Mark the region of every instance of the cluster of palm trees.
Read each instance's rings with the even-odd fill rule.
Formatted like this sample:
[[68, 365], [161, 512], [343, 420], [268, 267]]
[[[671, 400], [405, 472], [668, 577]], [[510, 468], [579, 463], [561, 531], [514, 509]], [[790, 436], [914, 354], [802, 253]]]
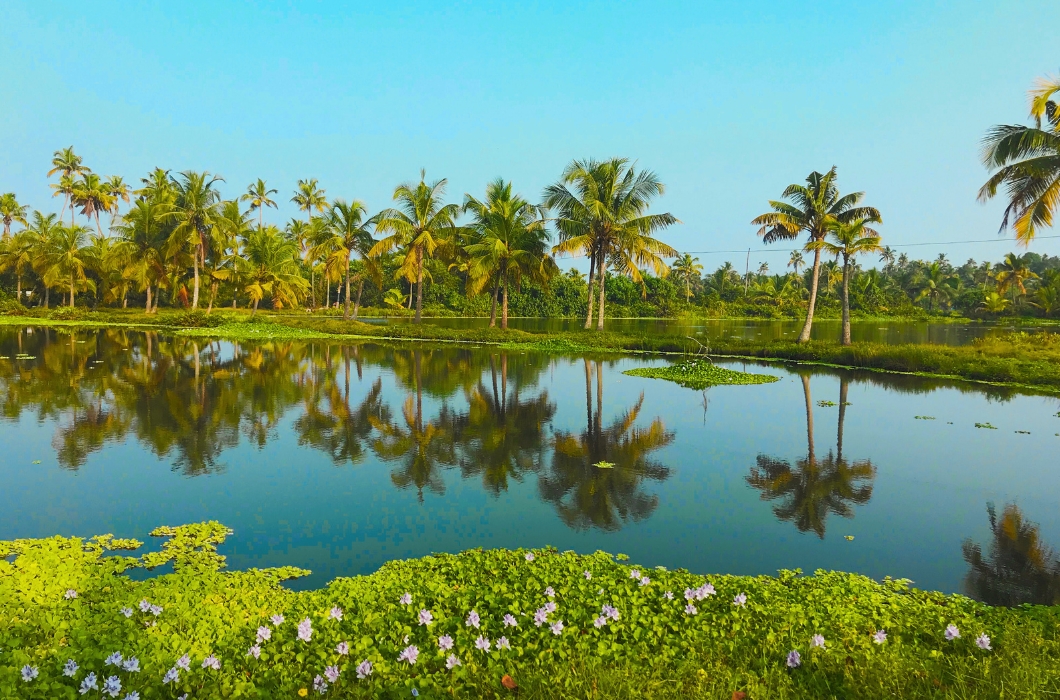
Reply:
[[[126, 305], [130, 293], [143, 294], [147, 313], [156, 312], [164, 291], [170, 304], [212, 312], [220, 293], [237, 305], [242, 298], [255, 311], [266, 298], [275, 309], [291, 308], [303, 303], [318, 309], [318, 279], [325, 284], [325, 306], [331, 306], [331, 284], [344, 286], [344, 320], [357, 317], [366, 280], [382, 291], [384, 260], [409, 287], [408, 304], [420, 322], [429, 260], [438, 260], [463, 277], [468, 295], [487, 291], [492, 295], [491, 326], [495, 325], [499, 303], [502, 328], [507, 327], [509, 291], [525, 283], [545, 284], [559, 272], [554, 255], [583, 255], [591, 260], [599, 294], [597, 327], [603, 329], [605, 271], [609, 267], [642, 282], [641, 269], [666, 275], [665, 258], [678, 254], [654, 235], [678, 220], [670, 214], [648, 214], [650, 202], [665, 189], [653, 172], [638, 169], [627, 159], [573, 161], [558, 182], [546, 189], [542, 205], [529, 202], [500, 177], [488, 184], [484, 199], [466, 194], [462, 205], [445, 202], [446, 179], [429, 182], [422, 170], [418, 181], [396, 187], [393, 206], [371, 215], [362, 201], [329, 200], [316, 179], [299, 180], [291, 200], [305, 216], [293, 219], [282, 230], [264, 221], [264, 209], [275, 208], [277, 191], [258, 178], [239, 199], [225, 200], [218, 189], [223, 179], [208, 172], [154, 170], [132, 192], [117, 176], [101, 182], [69, 147], [55, 153], [51, 174], [60, 176], [55, 191], [65, 197], [61, 215], [30, 212], [10, 194], [0, 200], [5, 231], [0, 249], [0, 269], [15, 274], [18, 299], [23, 300], [23, 281], [31, 276], [41, 304], [47, 307], [52, 289], [61, 289], [72, 307], [79, 292], [93, 292], [97, 302]], [[395, 306], [405, 304], [405, 295], [397, 288], [388, 290], [384, 301]], [[75, 208], [96, 226], [96, 233], [75, 221]], [[111, 214], [110, 236], [100, 226], [99, 212]], [[588, 328], [592, 319], [593, 283], [590, 279]], [[10, 226], [21, 222], [25, 228], [12, 236]], [[128, 210], [118, 213], [118, 202], [129, 202]], [[556, 245], [551, 245], [552, 227], [559, 233]], [[69, 206], [70, 224], [62, 219]]]

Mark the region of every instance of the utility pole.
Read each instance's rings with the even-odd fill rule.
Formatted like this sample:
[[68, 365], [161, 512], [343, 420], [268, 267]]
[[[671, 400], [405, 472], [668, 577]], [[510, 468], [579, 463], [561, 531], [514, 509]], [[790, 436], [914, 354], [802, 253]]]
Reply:
[[745, 266], [745, 288], [744, 293], [746, 297], [748, 291], [749, 279], [749, 261], [750, 249], [748, 249], [746, 261]]

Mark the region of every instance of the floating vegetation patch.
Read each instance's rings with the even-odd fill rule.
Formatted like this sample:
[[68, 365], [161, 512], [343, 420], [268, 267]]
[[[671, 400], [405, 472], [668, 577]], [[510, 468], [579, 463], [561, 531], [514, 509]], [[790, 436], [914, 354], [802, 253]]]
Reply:
[[745, 385], [770, 383], [778, 381], [779, 377], [772, 375], [753, 374], [721, 368], [704, 359], [695, 359], [681, 362], [665, 367], [645, 367], [628, 370], [623, 373], [630, 376], [666, 379], [688, 388], [701, 389], [718, 385]]
[[933, 416], [921, 416], [920, 415], [913, 417], [917, 420], [935, 420], [937, 419]]
[[838, 404], [832, 401], [822, 400], [817, 402], [817, 406], [822, 407], [834, 407]]
[[1030, 431], [1018, 430], [1016, 430], [1015, 433], [1018, 434], [1022, 434], [1029, 435], [1031, 434]]
[[996, 427], [989, 423], [978, 423], [974, 423], [976, 428], [996, 430]]
[[601, 469], [614, 469], [616, 465], [615, 463], [606, 461], [600, 461], [592, 465]]

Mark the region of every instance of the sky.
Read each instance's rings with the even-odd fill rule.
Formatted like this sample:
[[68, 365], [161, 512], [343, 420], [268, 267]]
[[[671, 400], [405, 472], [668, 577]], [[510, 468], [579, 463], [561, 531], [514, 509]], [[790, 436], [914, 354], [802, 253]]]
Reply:
[[[450, 201], [482, 195], [489, 179], [503, 177], [535, 201], [572, 158], [624, 156], [653, 171], [668, 186], [652, 211], [671, 212], [683, 222], [661, 236], [680, 251], [694, 251], [709, 272], [727, 259], [740, 267], [767, 262], [774, 273], [783, 270], [792, 244], [765, 249], [750, 222], [791, 183], [802, 182], [811, 171], [838, 167], [840, 191], [865, 191], [865, 202], [882, 211], [884, 242], [913, 257], [933, 258], [943, 251], [951, 261], [998, 259], [1016, 247], [998, 234], [1002, 202], [977, 203], [977, 191], [989, 174], [979, 160], [979, 140], [992, 124], [1029, 123], [1026, 93], [1036, 78], [1060, 71], [1055, 45], [1032, 28], [1060, 25], [1060, 3], [1054, 1], [937, 2], [89, 2], [4, 0], [0, 43], [0, 192], [12, 191], [32, 208], [59, 212], [46, 175], [53, 151], [71, 144], [96, 173], [121, 175], [132, 184], [153, 168], [206, 170], [224, 177], [223, 195], [235, 198], [257, 177], [280, 191], [267, 219], [279, 225], [299, 213], [289, 201], [298, 178], [317, 178], [329, 197], [364, 200], [371, 212], [390, 206], [394, 186], [416, 178], [424, 167], [428, 179], [447, 178]], [[1031, 251], [1060, 255], [1060, 228], [1044, 231]], [[986, 243], [934, 244], [985, 239]]]

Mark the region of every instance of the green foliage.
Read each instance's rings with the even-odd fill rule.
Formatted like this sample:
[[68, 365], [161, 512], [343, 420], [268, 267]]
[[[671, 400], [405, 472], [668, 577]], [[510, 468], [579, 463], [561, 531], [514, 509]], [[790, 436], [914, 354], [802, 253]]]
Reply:
[[[168, 319], [169, 323], [175, 327], [184, 328], [216, 328], [224, 325], [227, 321], [226, 317], [216, 314], [207, 314], [204, 310], [199, 309], [179, 313]], [[251, 321], [256, 322], [258, 317], [253, 317], [247, 321]]]
[[55, 309], [49, 313], [49, 317], [56, 320], [75, 321], [84, 319], [86, 314], [84, 310], [73, 307], [64, 306]]
[[0, 315], [15, 316], [25, 316], [28, 312], [28, 308], [16, 300], [4, 299], [6, 300], [0, 301]]
[[666, 367], [649, 367], [626, 370], [624, 374], [631, 376], [666, 379], [682, 386], [694, 389], [704, 389], [711, 386], [722, 385], [745, 385], [771, 383], [776, 381], [780, 378], [772, 375], [751, 374], [717, 367], [708, 360], [699, 358], [676, 363]]
[[[682, 570], [642, 569], [620, 563], [625, 557], [544, 550], [478, 550], [391, 562], [371, 576], [337, 579], [322, 590], [292, 592], [280, 582], [307, 572], [291, 568], [225, 572], [216, 548], [230, 531], [216, 522], [155, 530], [154, 535], [168, 538], [161, 551], [138, 557], [109, 555], [142, 543], [108, 537], [0, 541], [0, 697], [75, 699], [86, 673], [120, 678], [123, 694], [136, 690], [142, 698], [205, 697], [274, 698], [300, 696], [329, 665], [341, 672], [328, 697], [407, 697], [415, 687], [423, 697], [509, 697], [500, 679], [509, 674], [528, 697], [730, 697], [735, 690], [757, 697], [825, 698], [930, 697], [998, 697], [1007, 688], [1027, 697], [1043, 697], [1060, 689], [1060, 612], [1055, 608], [992, 608], [967, 598], [909, 589], [908, 582], [821, 571], [804, 578], [799, 571], [782, 571], [775, 577], [700, 576]], [[122, 572], [173, 562], [174, 573], [133, 581]], [[140, 670], [132, 673], [104, 663], [113, 652], [138, 659]], [[163, 684], [162, 677], [186, 653], [192, 662], [175, 683]], [[398, 660], [398, 654], [411, 644], [420, 651], [414, 666]], [[534, 614], [550, 601], [556, 606], [542, 626], [534, 625]], [[355, 666], [367, 659], [374, 665], [371, 675], [358, 680]], [[298, 638], [297, 625], [308, 619], [313, 632], [308, 642]], [[35, 667], [40, 674], [28, 683], [20, 678], [23, 666]], [[220, 670], [203, 668], [202, 661], [213, 654], [220, 662]], [[453, 638], [453, 652], [438, 649], [442, 634]], [[798, 668], [785, 665], [792, 649], [802, 654]], [[70, 658], [80, 666], [71, 678], [61, 671]], [[478, 636], [491, 640], [489, 654], [474, 647]], [[946, 625], [956, 625], [961, 636], [947, 642]], [[452, 652], [462, 663], [449, 671], [444, 661]], [[991, 651], [975, 644], [979, 635], [989, 636]], [[606, 604], [618, 611], [596, 624]], [[431, 613], [429, 626], [417, 622], [421, 609]], [[471, 610], [480, 617], [478, 628], [467, 624]], [[873, 643], [877, 630], [886, 631], [886, 643]], [[815, 634], [824, 636], [824, 648], [810, 645]], [[269, 640], [255, 639], [263, 626], [270, 629]], [[501, 635], [510, 641], [510, 650], [496, 647]], [[512, 615], [518, 626], [503, 626], [504, 615]], [[348, 656], [336, 650], [341, 641], [349, 645]], [[247, 654], [257, 640], [260, 658]], [[738, 594], [746, 595], [746, 605], [733, 603]]]
[[991, 424], [987, 422], [988, 423], [982, 423], [976, 422], [975, 425], [976, 428], [985, 429], [996, 430], [997, 428]]

